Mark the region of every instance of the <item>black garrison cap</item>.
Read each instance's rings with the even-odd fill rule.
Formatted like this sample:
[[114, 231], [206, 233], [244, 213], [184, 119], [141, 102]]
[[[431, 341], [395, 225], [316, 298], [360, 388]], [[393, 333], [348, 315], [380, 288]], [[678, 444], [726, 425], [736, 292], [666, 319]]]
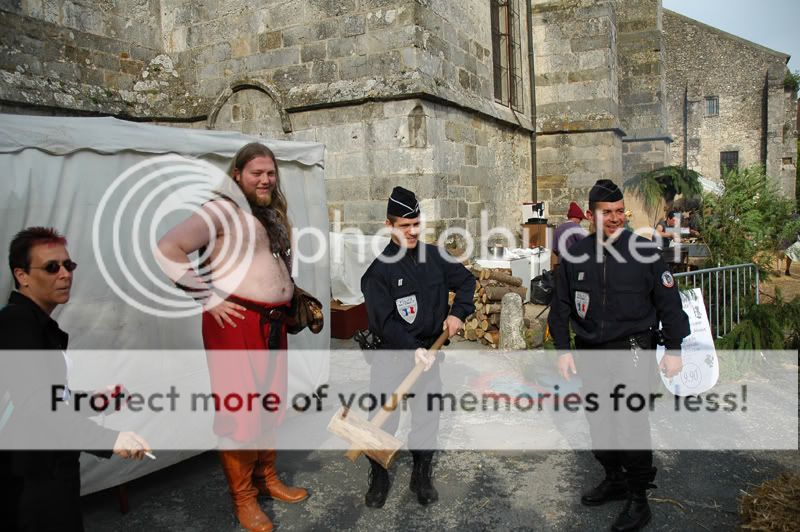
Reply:
[[595, 183], [590, 192], [589, 197], [589, 202], [614, 202], [622, 200], [623, 196], [622, 192], [614, 182], [608, 179], [600, 179]]
[[417, 218], [420, 214], [419, 204], [414, 193], [402, 187], [397, 186], [393, 189], [388, 201], [387, 210], [387, 216], [393, 216], [403, 218]]

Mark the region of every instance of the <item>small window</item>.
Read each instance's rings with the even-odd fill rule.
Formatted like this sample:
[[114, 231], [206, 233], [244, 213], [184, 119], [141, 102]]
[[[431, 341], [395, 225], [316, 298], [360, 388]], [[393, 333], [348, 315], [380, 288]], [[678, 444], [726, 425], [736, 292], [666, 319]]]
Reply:
[[523, 103], [522, 68], [520, 38], [520, 20], [518, 0], [491, 0], [491, 22], [493, 57], [494, 93], [496, 101], [519, 111], [523, 111]]
[[710, 117], [719, 115], [719, 98], [716, 96], [710, 96], [705, 98], [706, 107], [706, 111], [705, 115]]
[[730, 170], [734, 170], [738, 168], [738, 161], [739, 151], [726, 151], [720, 153], [720, 171], [721, 175], [723, 175]]

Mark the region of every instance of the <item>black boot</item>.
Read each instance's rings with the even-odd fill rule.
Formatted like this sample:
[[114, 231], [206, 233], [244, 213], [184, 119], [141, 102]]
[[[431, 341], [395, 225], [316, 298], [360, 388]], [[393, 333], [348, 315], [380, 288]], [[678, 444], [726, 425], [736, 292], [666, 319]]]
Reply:
[[581, 503], [586, 506], [598, 506], [610, 501], [623, 500], [628, 496], [629, 492], [627, 483], [624, 475], [621, 469], [606, 469], [606, 476], [602, 482], [581, 497]]
[[638, 531], [650, 521], [652, 514], [648, 503], [646, 491], [643, 489], [634, 489], [630, 495], [622, 511], [613, 523], [611, 530], [617, 532]]
[[409, 487], [411, 491], [417, 495], [418, 502], [423, 505], [427, 505], [432, 503], [438, 501], [438, 493], [432, 482], [432, 462], [434, 451], [412, 451], [413, 460], [414, 464]]
[[369, 458], [371, 467], [369, 475], [369, 485], [368, 490], [365, 496], [365, 506], [372, 508], [381, 508], [384, 506], [390, 486], [390, 481], [388, 471], [382, 467], [379, 463]]

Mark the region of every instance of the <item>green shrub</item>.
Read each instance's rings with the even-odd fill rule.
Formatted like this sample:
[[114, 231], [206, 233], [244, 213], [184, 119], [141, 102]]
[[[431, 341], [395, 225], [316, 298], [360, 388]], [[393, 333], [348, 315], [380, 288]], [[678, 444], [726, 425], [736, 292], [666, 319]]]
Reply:
[[729, 265], [756, 262], [759, 266], [760, 273], [765, 277], [775, 272], [775, 252], [782, 249], [785, 241], [793, 241], [800, 230], [800, 219], [794, 217], [795, 201], [783, 197], [771, 180], [767, 178], [761, 166], [757, 165], [749, 168], [728, 171], [722, 176], [723, 195], [706, 194], [704, 198], [700, 232], [710, 251], [708, 266]]
[[760, 351], [769, 350], [795, 350], [800, 348], [800, 297], [796, 297], [789, 303], [783, 301], [780, 291], [777, 289], [774, 302], [750, 306], [740, 322], [726, 335], [716, 341], [716, 347], [721, 350], [728, 350], [732, 352], [720, 354], [720, 364], [721, 378], [728, 380], [735, 380], [756, 369], [768, 359]]

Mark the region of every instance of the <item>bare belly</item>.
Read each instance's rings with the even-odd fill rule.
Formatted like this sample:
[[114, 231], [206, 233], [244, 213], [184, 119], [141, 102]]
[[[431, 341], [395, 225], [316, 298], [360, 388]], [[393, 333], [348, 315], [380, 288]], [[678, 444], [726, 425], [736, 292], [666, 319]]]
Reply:
[[242, 260], [237, 266], [237, 271], [232, 271], [223, 276], [214, 275], [214, 284], [215, 288], [227, 294], [234, 294], [244, 298], [267, 303], [279, 303], [288, 301], [292, 298], [294, 285], [282, 259], [276, 259], [271, 252], [263, 251], [256, 251], [247, 266], [247, 261]]

